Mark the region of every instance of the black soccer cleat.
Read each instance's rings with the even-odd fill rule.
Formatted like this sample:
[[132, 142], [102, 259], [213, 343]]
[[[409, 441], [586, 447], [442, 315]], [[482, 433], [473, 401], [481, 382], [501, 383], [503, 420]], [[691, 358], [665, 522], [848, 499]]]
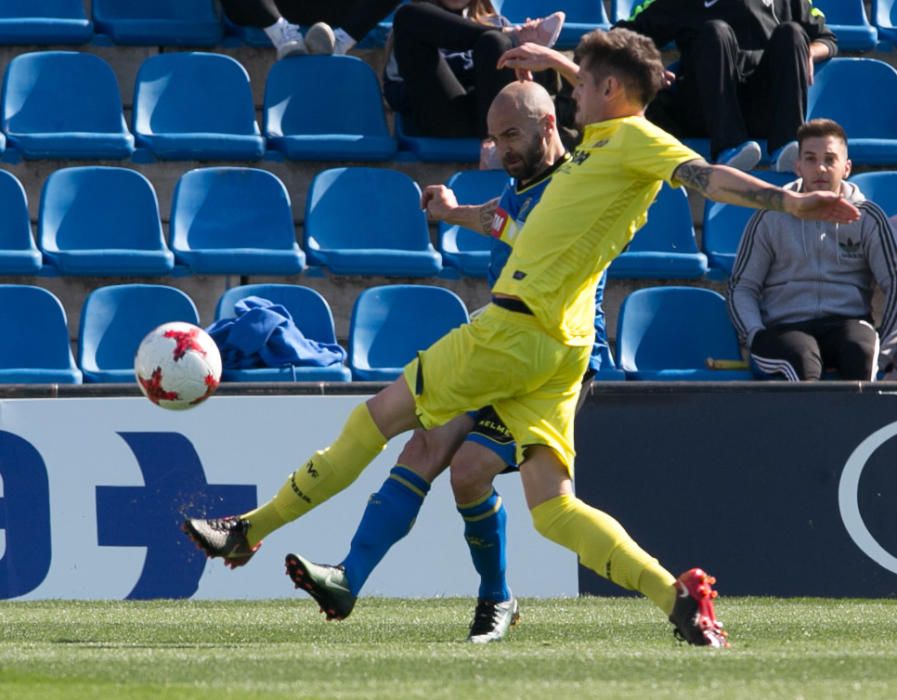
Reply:
[[313, 563], [295, 554], [287, 554], [285, 560], [286, 572], [296, 587], [305, 591], [316, 601], [328, 620], [343, 620], [351, 614], [357, 598], [351, 593], [345, 571], [341, 566], [321, 565]]
[[475, 611], [474, 617], [467, 640], [473, 643], [488, 643], [502, 640], [507, 636], [509, 629], [517, 624], [520, 618], [519, 607], [517, 599], [513, 597], [509, 600], [498, 602], [479, 598]]
[[721, 623], [716, 619], [712, 600], [719, 595], [712, 587], [716, 580], [701, 569], [693, 568], [680, 575], [675, 583], [677, 595], [673, 610], [669, 618], [675, 627], [674, 636], [693, 645], [726, 648], [730, 646], [728, 636]]
[[237, 516], [229, 516], [224, 518], [204, 519], [188, 519], [183, 522], [182, 529], [209, 558], [223, 558], [225, 566], [232, 569], [245, 565], [260, 547], [262, 542], [250, 547], [246, 534], [249, 528], [249, 522]]

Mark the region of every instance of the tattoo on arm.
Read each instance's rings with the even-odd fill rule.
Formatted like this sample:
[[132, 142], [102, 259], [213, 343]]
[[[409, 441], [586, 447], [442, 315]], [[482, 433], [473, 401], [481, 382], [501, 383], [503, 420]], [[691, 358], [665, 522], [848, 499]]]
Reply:
[[487, 234], [491, 233], [492, 227], [492, 221], [498, 206], [498, 197], [484, 204], [480, 209], [479, 222], [481, 231]]
[[732, 183], [718, 182], [714, 187], [714, 193], [710, 193], [710, 182], [715, 167], [702, 160], [693, 160], [679, 166], [674, 172], [674, 177], [688, 187], [716, 201], [724, 201], [742, 206], [779, 211], [785, 211], [785, 193], [780, 188], [772, 186], [760, 187], [755, 187], [745, 183], [740, 186], [732, 186]]
[[673, 174], [674, 178], [678, 180], [688, 187], [694, 189], [703, 194], [707, 192], [712, 171], [712, 167], [702, 159], [687, 162], [677, 167]]
[[778, 211], [784, 211], [784, 191], [778, 188], [772, 187], [767, 188], [744, 190], [737, 190], [730, 188], [724, 188], [723, 192], [729, 192], [745, 202], [748, 206], [753, 206], [757, 208]]

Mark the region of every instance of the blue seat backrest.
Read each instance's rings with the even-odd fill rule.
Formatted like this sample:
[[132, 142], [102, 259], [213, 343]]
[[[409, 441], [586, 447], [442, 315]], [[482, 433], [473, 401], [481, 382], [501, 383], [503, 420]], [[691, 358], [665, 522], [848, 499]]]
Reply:
[[7, 133], [118, 132], [122, 130], [122, 107], [120, 94], [114, 73], [108, 63], [97, 56], [78, 52], [46, 51], [17, 55], [7, 66], [3, 87], [2, 102], [3, 111], [2, 127]]
[[149, 180], [139, 172], [127, 168], [96, 166], [85, 166], [59, 169], [48, 177], [43, 187], [40, 206], [38, 243], [41, 248], [54, 247], [71, 250], [104, 248], [156, 250], [164, 246], [156, 194]]
[[547, 3], [542, 0], [504, 0], [501, 7], [501, 13], [514, 23], [522, 22], [528, 18], [539, 18], [561, 9], [566, 13], [566, 23], [603, 24], [607, 24], [608, 20], [602, 0], [557, 0]]
[[71, 353], [65, 313], [59, 300], [50, 292], [42, 288], [26, 285], [0, 285], [0, 325], [4, 330], [4, 341], [0, 343], [0, 368], [69, 368], [71, 364]]
[[213, 0], [92, 0], [92, 9], [94, 16], [98, 19], [158, 19], [187, 20], [196, 19], [207, 20], [216, 16]]
[[350, 362], [351, 366], [390, 367], [401, 367], [411, 360], [417, 352], [426, 348], [450, 330], [468, 320], [466, 308], [456, 293], [444, 288], [421, 285], [394, 285], [370, 288], [362, 292], [357, 299], [352, 313], [349, 344]]
[[79, 337], [79, 360], [84, 371], [116, 369], [131, 369], [138, 346], [147, 333], [162, 324], [172, 321], [182, 321], [199, 325], [199, 316], [195, 305], [188, 295], [176, 288], [163, 285], [126, 284], [106, 286], [96, 289], [88, 295], [82, 307]]
[[664, 184], [648, 211], [648, 222], [637, 232], [626, 250], [631, 252], [662, 251], [685, 253], [696, 252], [695, 234], [688, 199], [683, 188], [672, 188]]
[[333, 315], [330, 308], [324, 297], [316, 291], [304, 286], [284, 284], [251, 284], [231, 288], [220, 297], [216, 310], [216, 319], [232, 318], [236, 315], [234, 306], [238, 301], [249, 296], [256, 296], [284, 306], [289, 312], [294, 322], [306, 337], [321, 342], [336, 343]]
[[296, 241], [288, 191], [277, 176], [265, 170], [243, 167], [212, 167], [191, 170], [181, 176], [174, 191], [170, 221], [172, 247], [179, 249], [263, 248], [268, 247], [291, 248]]
[[866, 198], [879, 206], [889, 217], [897, 215], [897, 171], [883, 171], [879, 172], [866, 172], [855, 175], [849, 181], [858, 186]]
[[63, 19], [86, 19], [83, 0], [3, 0], [0, 4], [0, 18], [13, 18], [32, 19], [36, 18]]
[[656, 287], [637, 290], [625, 299], [619, 313], [617, 335], [617, 365], [626, 370], [703, 368], [706, 357], [725, 358], [741, 357], [737, 337], [729, 319], [724, 297], [713, 290], [693, 287]]
[[[446, 184], [454, 193], [460, 205], [477, 205], [482, 204], [501, 195], [509, 180], [509, 176], [502, 170], [465, 170], [454, 174]], [[489, 237], [459, 226], [457, 241], [458, 248], [465, 250], [491, 250], [492, 241]], [[438, 226], [441, 232], [451, 227], [443, 222]]]
[[21, 183], [12, 173], [0, 170], [0, 209], [3, 213], [0, 223], [0, 249], [17, 249], [30, 248], [33, 244], [30, 221], [25, 190]]
[[834, 58], [817, 67], [815, 81], [808, 91], [808, 119], [823, 117], [835, 120], [843, 126], [851, 138], [897, 138], [897, 121], [894, 117], [897, 112], [897, 70], [883, 61], [864, 58]]
[[228, 56], [209, 53], [192, 52], [188, 53], [163, 53], [146, 59], [139, 70], [135, 86], [133, 129], [145, 134], [159, 132], [175, 133], [198, 132], [240, 134], [257, 134], [258, 130], [248, 74], [240, 63]]
[[863, 0], [813, 0], [814, 7], [824, 13], [826, 25], [839, 25], [858, 26], [868, 24]]
[[399, 171], [377, 168], [349, 167], [325, 170], [317, 175], [313, 181], [307, 197], [305, 223], [306, 245], [313, 238], [326, 249], [393, 248], [424, 248], [430, 243], [425, 213], [420, 208], [420, 189], [409, 176]]
[[293, 59], [278, 61], [272, 67], [267, 77], [264, 101], [264, 132], [277, 136], [293, 134], [353, 134], [388, 135], [388, 130], [382, 104], [382, 97], [378, 80], [372, 69], [359, 58], [347, 56], [306, 56]]

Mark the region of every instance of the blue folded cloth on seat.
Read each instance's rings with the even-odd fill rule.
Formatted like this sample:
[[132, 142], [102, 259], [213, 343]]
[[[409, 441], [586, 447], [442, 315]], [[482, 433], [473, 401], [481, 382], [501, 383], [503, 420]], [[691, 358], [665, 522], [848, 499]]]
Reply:
[[224, 369], [247, 369], [263, 367], [282, 367], [286, 365], [313, 367], [324, 367], [343, 363], [347, 352], [337, 343], [321, 343], [305, 337], [295, 324], [289, 312], [284, 306], [258, 296], [249, 296], [235, 303], [236, 317], [217, 321], [206, 329], [219, 348]]

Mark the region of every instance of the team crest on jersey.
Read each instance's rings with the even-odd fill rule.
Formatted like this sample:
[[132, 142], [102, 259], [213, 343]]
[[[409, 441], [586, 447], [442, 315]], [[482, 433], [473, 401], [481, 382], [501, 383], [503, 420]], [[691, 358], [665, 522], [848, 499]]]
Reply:
[[590, 154], [588, 151], [577, 150], [573, 155], [571, 159], [572, 164], [581, 165], [589, 158]]

